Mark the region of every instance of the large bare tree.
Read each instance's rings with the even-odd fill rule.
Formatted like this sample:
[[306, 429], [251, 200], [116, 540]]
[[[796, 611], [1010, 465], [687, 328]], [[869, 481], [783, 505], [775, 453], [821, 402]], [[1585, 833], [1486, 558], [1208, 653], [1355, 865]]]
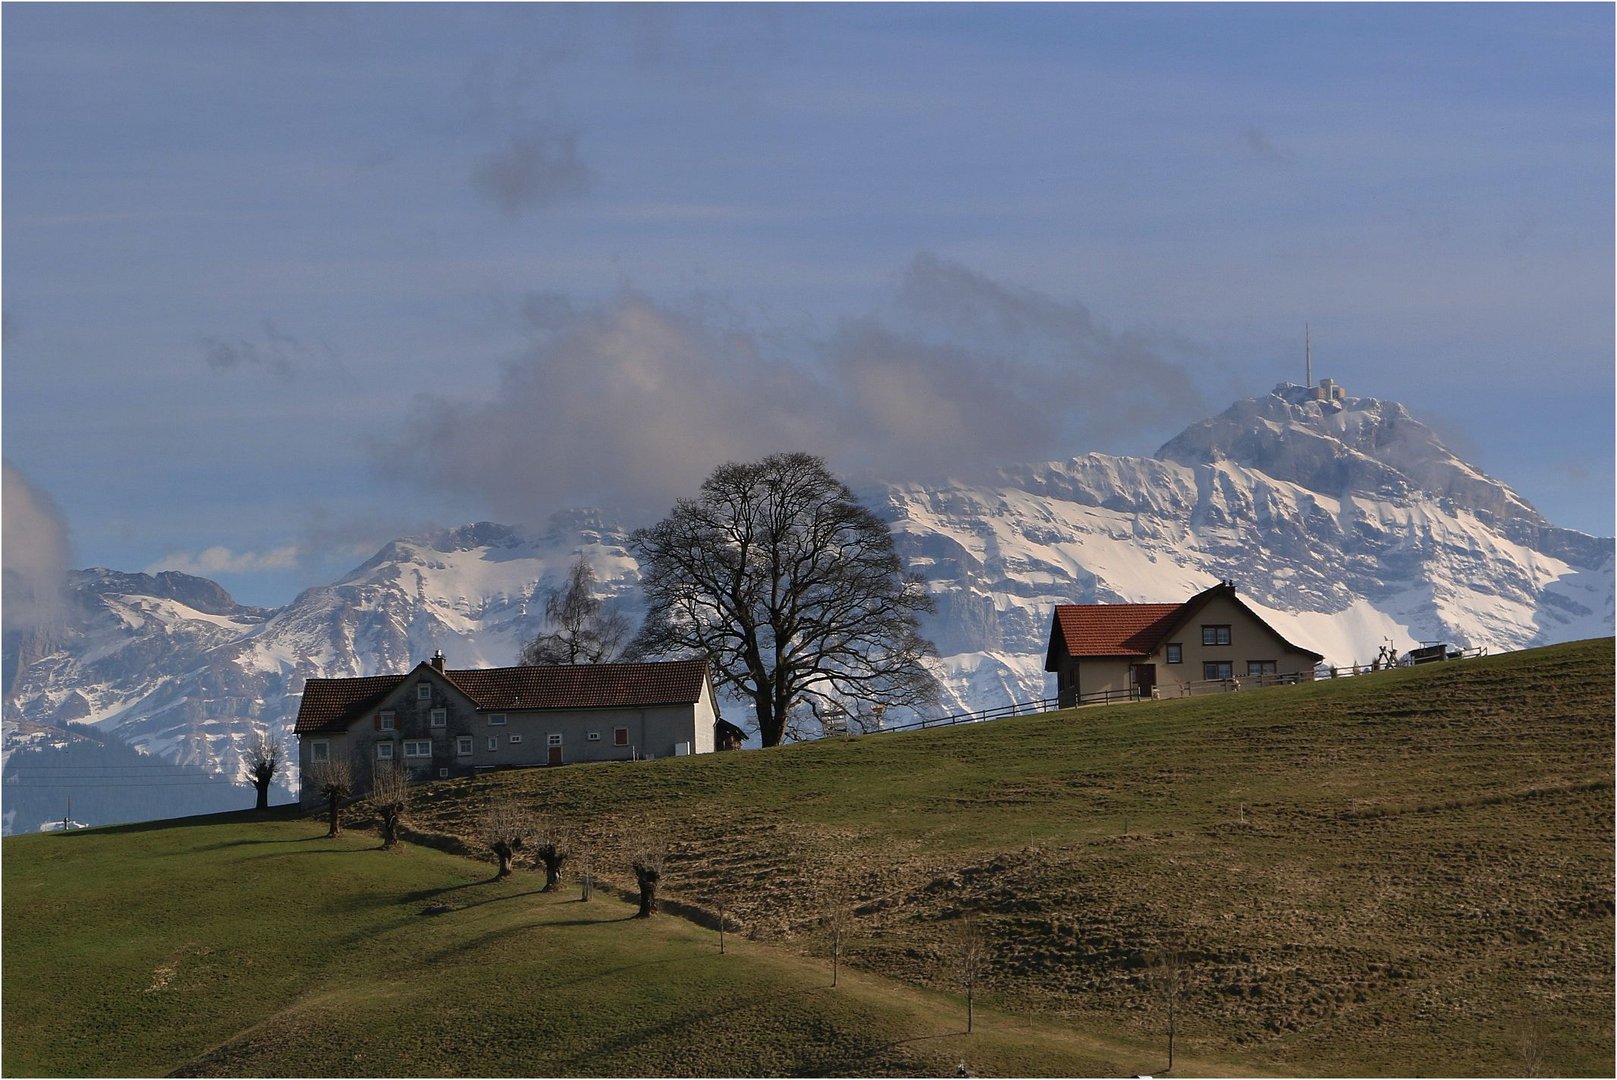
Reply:
[[261, 729], [242, 755], [243, 782], [252, 785], [256, 790], [256, 811], [267, 811], [269, 793], [274, 777], [284, 770], [287, 763], [281, 744]]
[[930, 708], [938, 701], [939, 685], [920, 661], [934, 649], [919, 633], [918, 615], [934, 609], [922, 578], [905, 570], [895, 551], [890, 531], [815, 455], [783, 452], [753, 463], [722, 465], [706, 480], [697, 499], [680, 500], [670, 515], [652, 527], [635, 531], [630, 542], [639, 560], [648, 608], [644, 624], [628, 651], [635, 656], [705, 655], [713, 661], [719, 681], [753, 705], [762, 745], [775, 746], [807, 720], [822, 729], [827, 717], [862, 717], [881, 707]]
[[519, 658], [520, 663], [530, 665], [555, 665], [609, 663], [619, 658], [632, 628], [627, 618], [619, 612], [606, 610], [601, 599], [596, 595], [593, 569], [581, 554], [571, 569], [566, 588], [548, 592], [545, 604], [546, 629], [525, 644]]

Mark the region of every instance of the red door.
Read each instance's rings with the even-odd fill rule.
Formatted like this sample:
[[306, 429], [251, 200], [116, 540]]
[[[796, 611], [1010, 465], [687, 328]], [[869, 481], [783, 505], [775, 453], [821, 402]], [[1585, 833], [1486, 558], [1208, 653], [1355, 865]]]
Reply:
[[563, 748], [560, 746], [552, 746], [548, 748], [548, 764], [553, 765], [559, 765], [563, 763]]

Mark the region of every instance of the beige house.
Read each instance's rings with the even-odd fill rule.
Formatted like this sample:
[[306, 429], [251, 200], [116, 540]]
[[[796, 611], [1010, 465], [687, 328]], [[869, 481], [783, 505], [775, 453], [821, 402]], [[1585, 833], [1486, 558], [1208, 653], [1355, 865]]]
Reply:
[[1288, 642], [1237, 597], [1233, 582], [1220, 583], [1179, 604], [1104, 604], [1058, 605], [1054, 612], [1045, 670], [1057, 674], [1057, 695], [1062, 708], [1078, 704], [1229, 689], [1282, 682], [1310, 681], [1323, 655]]
[[[356, 790], [366, 790], [377, 763], [397, 762], [419, 779], [466, 775], [482, 769], [660, 757], [713, 752], [717, 744], [736, 741], [740, 731], [718, 717], [707, 660], [446, 670], [441, 653], [405, 675], [307, 680], [294, 732], [298, 736], [301, 776], [324, 761], [346, 759], [356, 766]], [[317, 801], [308, 784], [303, 787], [302, 803]]]

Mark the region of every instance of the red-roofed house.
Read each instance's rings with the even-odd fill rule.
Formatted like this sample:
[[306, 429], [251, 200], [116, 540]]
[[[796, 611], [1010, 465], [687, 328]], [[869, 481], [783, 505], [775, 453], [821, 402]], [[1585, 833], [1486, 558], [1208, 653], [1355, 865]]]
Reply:
[[[321, 762], [346, 758], [355, 763], [359, 790], [365, 790], [376, 762], [397, 761], [417, 779], [469, 774], [478, 769], [671, 756], [714, 751], [717, 732], [734, 730], [718, 717], [707, 660], [447, 670], [441, 653], [406, 674], [353, 678], [307, 679], [295, 728], [302, 775]], [[303, 802], [317, 801], [305, 784]]]
[[1233, 687], [1238, 680], [1249, 678], [1263, 682], [1310, 680], [1323, 655], [1290, 643], [1238, 598], [1233, 583], [1223, 582], [1180, 604], [1092, 604], [1058, 605], [1054, 611], [1045, 671], [1056, 672], [1058, 701], [1064, 708], [1085, 701], [1113, 700], [1131, 696], [1150, 697], [1157, 693], [1175, 695], [1216, 681]]

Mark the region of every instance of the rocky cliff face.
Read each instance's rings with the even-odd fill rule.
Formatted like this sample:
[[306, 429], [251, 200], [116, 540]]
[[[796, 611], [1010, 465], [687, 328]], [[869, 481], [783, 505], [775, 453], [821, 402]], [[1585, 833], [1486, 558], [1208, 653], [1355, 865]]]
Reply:
[[[1003, 469], [993, 483], [978, 485], [889, 484], [861, 493], [891, 523], [901, 555], [929, 578], [939, 611], [927, 624], [954, 710], [972, 710], [1045, 697], [1044, 654], [1052, 608], [1059, 602], [1175, 602], [1227, 578], [1289, 638], [1341, 663], [1368, 661], [1387, 637], [1401, 650], [1433, 638], [1498, 650], [1613, 633], [1613, 541], [1555, 528], [1514, 491], [1461, 461], [1397, 403], [1358, 398], [1322, 403], [1302, 388], [1284, 386], [1189, 428], [1148, 459], [1099, 455]], [[391, 543], [339, 582], [307, 590], [279, 611], [243, 607], [212, 582], [179, 574], [141, 575], [94, 569], [73, 575], [66, 621], [48, 641], [6, 640], [8, 749], [19, 730], [87, 726], [157, 758], [229, 776], [257, 726], [289, 733], [305, 678], [404, 671], [441, 649], [456, 666], [508, 665], [540, 625], [545, 591], [559, 587], [578, 552], [589, 558], [607, 601], [639, 619], [638, 573], [623, 529], [581, 510], [555, 517], [541, 536], [486, 522]]]

